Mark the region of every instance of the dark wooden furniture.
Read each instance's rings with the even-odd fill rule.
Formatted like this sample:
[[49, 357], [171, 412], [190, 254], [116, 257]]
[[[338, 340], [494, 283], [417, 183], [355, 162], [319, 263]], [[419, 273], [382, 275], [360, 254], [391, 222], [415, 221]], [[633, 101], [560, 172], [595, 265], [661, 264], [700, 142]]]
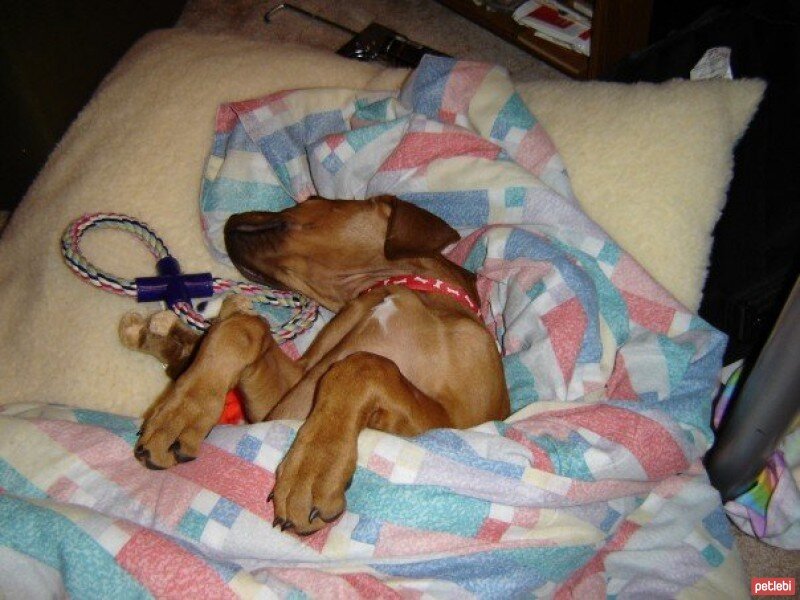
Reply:
[[652, 10], [652, 0], [596, 0], [592, 25], [591, 56], [588, 57], [535, 36], [532, 29], [518, 25], [508, 13], [488, 10], [470, 0], [437, 0], [446, 6], [472, 21], [577, 79], [593, 79], [607, 72], [616, 63], [631, 53], [644, 47], [649, 43], [650, 22]]

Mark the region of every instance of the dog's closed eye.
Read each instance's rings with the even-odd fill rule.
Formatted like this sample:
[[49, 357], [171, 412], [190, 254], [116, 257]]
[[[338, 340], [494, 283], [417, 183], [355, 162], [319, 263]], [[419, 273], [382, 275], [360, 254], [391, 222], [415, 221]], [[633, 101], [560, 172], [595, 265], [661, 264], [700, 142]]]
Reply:
[[279, 219], [273, 219], [262, 222], [247, 222], [237, 223], [233, 226], [231, 228], [232, 233], [243, 234], [281, 233], [287, 230], [288, 226], [286, 221]]

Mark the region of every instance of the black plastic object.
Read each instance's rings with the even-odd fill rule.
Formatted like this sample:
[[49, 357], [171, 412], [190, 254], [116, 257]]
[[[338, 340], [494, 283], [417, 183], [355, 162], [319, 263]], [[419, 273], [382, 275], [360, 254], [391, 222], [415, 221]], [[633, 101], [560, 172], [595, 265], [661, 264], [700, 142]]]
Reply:
[[339, 55], [364, 61], [378, 61], [383, 62], [393, 67], [407, 67], [412, 68], [417, 66], [425, 54], [432, 54], [440, 56], [448, 55], [412, 41], [392, 30], [377, 23], [371, 23], [364, 30], [357, 34], [337, 51]]
[[751, 487], [776, 445], [793, 421], [800, 408], [800, 278], [798, 278], [770, 336], [739, 393], [734, 399], [723, 422], [715, 445], [707, 456], [706, 464], [712, 484], [719, 490], [724, 500], [736, 497]]

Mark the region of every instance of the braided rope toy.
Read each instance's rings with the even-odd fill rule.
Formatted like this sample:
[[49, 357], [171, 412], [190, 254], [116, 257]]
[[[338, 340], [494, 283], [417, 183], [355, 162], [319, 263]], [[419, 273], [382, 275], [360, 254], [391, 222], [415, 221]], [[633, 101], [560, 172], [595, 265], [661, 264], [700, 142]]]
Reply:
[[[189, 326], [200, 332], [206, 331], [211, 324], [192, 307], [191, 298], [204, 298], [229, 293], [235, 293], [249, 296], [254, 302], [292, 309], [292, 315], [288, 321], [272, 331], [272, 335], [279, 344], [289, 340], [312, 325], [318, 313], [318, 307], [316, 303], [298, 293], [271, 289], [257, 284], [212, 277], [210, 273], [181, 274], [178, 262], [170, 253], [163, 241], [145, 223], [124, 215], [113, 213], [96, 213], [84, 215], [72, 222], [66, 229], [61, 239], [62, 254], [68, 267], [82, 280], [102, 290], [119, 295], [134, 297], [139, 302], [162, 301]], [[91, 264], [81, 252], [80, 245], [82, 236], [91, 229], [116, 229], [130, 233], [142, 242], [157, 260], [156, 264], [158, 276], [138, 278], [131, 280], [111, 275]]]

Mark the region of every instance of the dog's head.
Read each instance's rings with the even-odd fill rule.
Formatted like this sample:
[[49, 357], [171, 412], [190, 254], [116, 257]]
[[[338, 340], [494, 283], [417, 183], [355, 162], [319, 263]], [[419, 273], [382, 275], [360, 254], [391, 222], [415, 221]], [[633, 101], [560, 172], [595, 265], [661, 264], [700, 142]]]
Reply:
[[239, 271], [252, 281], [293, 289], [307, 295], [327, 307], [337, 310], [372, 275], [382, 275], [395, 269], [398, 260], [438, 256], [442, 249], [459, 239], [458, 233], [440, 218], [411, 204], [391, 196], [381, 196], [365, 200], [331, 200], [315, 197], [281, 212], [247, 212], [230, 217], [225, 226], [225, 243], [228, 254]]

